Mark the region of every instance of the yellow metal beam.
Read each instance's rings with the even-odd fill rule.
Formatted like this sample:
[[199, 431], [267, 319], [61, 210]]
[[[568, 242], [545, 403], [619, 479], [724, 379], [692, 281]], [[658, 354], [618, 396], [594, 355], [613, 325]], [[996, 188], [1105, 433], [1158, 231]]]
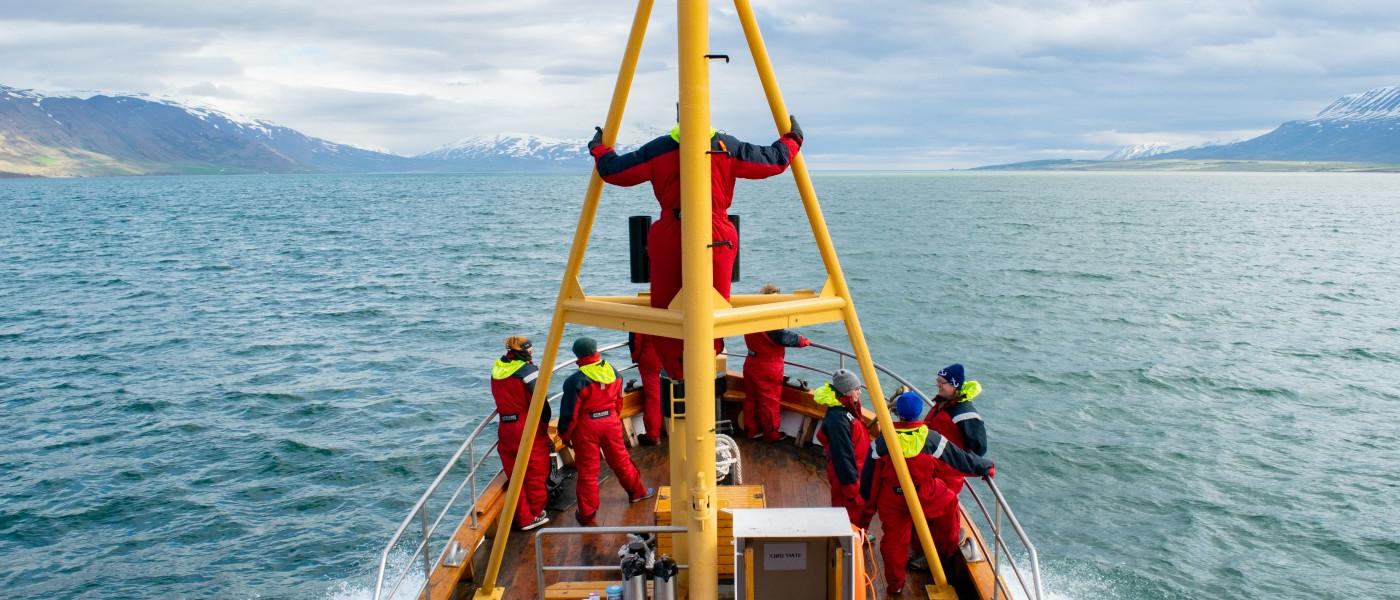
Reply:
[[680, 159], [682, 231], [682, 294], [686, 408], [685, 424], [686, 466], [683, 478], [690, 481], [689, 498], [676, 498], [688, 513], [686, 543], [688, 550], [689, 598], [718, 598], [716, 511], [714, 505], [715, 469], [715, 370], [713, 349], [715, 296], [713, 286], [711, 215], [710, 107], [708, 65], [709, 18], [707, 0], [678, 0], [677, 14], [680, 117]]
[[[817, 199], [803, 155], [799, 153], [792, 161], [791, 168], [805, 211], [829, 278], [828, 282], [835, 295], [846, 300], [843, 309], [847, 331], [867, 388], [871, 393], [870, 401], [876, 412], [882, 436], [890, 448], [898, 447], [898, 442], [871, 355], [849, 289]], [[779, 134], [790, 131], [790, 113], [785, 105], [750, 0], [735, 0], [735, 6]], [[941, 594], [951, 590], [931, 537], [929, 528], [916, 494], [906, 494], [906, 499], [920, 543], [928, 558], [935, 581], [935, 587]], [[901, 486], [905, 489], [915, 489], [902, 455], [896, 451], [890, 455]]]
[[[810, 290], [803, 290], [799, 289], [789, 294], [736, 294], [731, 296], [729, 303], [734, 307], [739, 307], [773, 303], [813, 298], [818, 296], [817, 292]], [[587, 300], [594, 301], [636, 305], [649, 306], [649, 298], [647, 293], [641, 293], [636, 295], [616, 296], [593, 295], [587, 296]]]
[[[543, 366], [535, 386], [514, 468], [511, 473], [502, 515], [498, 525], [485, 575], [475, 596], [479, 600], [491, 600], [503, 597], [505, 589], [496, 587], [513, 520], [510, 516], [515, 512], [535, 435], [548, 394], [552, 367], [556, 362], [565, 324], [564, 299], [578, 295], [578, 278], [602, 192], [603, 182], [595, 170], [590, 179], [557, 300], [543, 356], [539, 364]], [[637, 6], [604, 127], [604, 142], [610, 146], [614, 143], [621, 123], [654, 0], [639, 0]]]
[[[845, 300], [837, 296], [827, 297], [807, 296], [781, 302], [749, 303], [743, 306], [713, 310], [714, 337], [728, 337], [783, 328], [800, 327], [843, 320]], [[683, 312], [676, 310], [655, 308], [641, 304], [606, 301], [591, 297], [585, 300], [563, 300], [565, 322], [615, 330], [651, 334], [680, 339], [684, 337]]]

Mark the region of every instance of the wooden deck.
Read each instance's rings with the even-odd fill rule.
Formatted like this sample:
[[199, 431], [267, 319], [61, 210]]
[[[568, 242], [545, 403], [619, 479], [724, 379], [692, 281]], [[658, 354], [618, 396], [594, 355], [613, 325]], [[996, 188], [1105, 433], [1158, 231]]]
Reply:
[[[825, 474], [825, 460], [819, 448], [802, 445], [803, 438], [775, 443], [740, 440], [744, 485], [763, 485], [767, 508], [829, 506], [829, 487]], [[545, 538], [544, 565], [611, 565], [617, 563], [617, 550], [626, 538], [620, 534]], [[539, 593], [535, 573], [536, 558], [533, 533], [513, 531], [510, 537], [498, 584], [507, 589], [506, 598], [537, 598]], [[597, 521], [601, 526], [655, 525], [656, 498], [632, 505], [605, 465], [600, 484], [600, 508]], [[439, 566], [431, 579], [430, 600], [449, 598], [470, 599], [475, 588], [470, 581], [474, 575], [484, 573], [492, 540], [486, 538], [465, 567], [454, 571]], [[956, 565], [946, 565], [961, 598], [990, 599], [996, 579], [986, 561], [968, 565], [959, 559]], [[666, 445], [631, 448], [631, 454], [648, 487], [670, 485]], [[500, 512], [501, 490], [489, 490], [482, 496], [492, 502], [483, 513], [483, 525], [478, 532], [458, 533], [469, 549], [481, 535], [495, 535], [492, 523]], [[545, 573], [545, 585], [607, 579], [616, 577], [615, 572]], [[722, 418], [734, 418], [743, 389], [737, 374], [731, 372], [729, 389], [724, 398]], [[909, 572], [902, 598], [926, 598], [922, 588], [933, 581], [927, 572]], [[801, 409], [810, 403], [810, 393], [788, 387], [783, 394], [784, 412], [808, 413]], [[551, 521], [546, 528], [577, 526], [572, 505], [564, 511], [550, 513]], [[641, 410], [638, 393], [627, 394], [624, 417]], [[586, 586], [574, 583], [572, 595], [561, 590], [559, 598], [586, 597]], [[867, 568], [872, 574], [883, 568], [877, 552], [867, 558]], [[982, 545], [983, 539], [964, 511], [964, 525]], [[896, 597], [886, 595], [883, 578], [876, 578], [877, 598]], [[878, 536], [881, 528], [877, 519], [871, 531]], [[502, 487], [505, 478], [498, 478], [494, 487]], [[804, 434], [810, 436], [810, 428], [804, 427]], [[453, 585], [459, 576], [462, 583]]]

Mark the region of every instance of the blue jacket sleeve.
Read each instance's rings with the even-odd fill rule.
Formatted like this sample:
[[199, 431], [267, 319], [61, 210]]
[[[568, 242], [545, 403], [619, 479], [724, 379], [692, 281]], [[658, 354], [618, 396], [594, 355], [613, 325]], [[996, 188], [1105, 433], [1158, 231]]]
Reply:
[[767, 332], [767, 336], [776, 344], [786, 347], [797, 347], [801, 344], [803, 337], [795, 332], [785, 329], [781, 329]]
[[989, 469], [993, 466], [992, 462], [978, 455], [962, 450], [938, 433], [930, 431], [924, 451], [932, 455], [962, 473], [979, 476], [986, 475]]
[[826, 411], [823, 421], [823, 427], [826, 432], [827, 442], [827, 455], [832, 464], [838, 479], [842, 484], [847, 485], [858, 483], [860, 475], [856, 466], [853, 444], [850, 431], [851, 423], [849, 412], [844, 409], [831, 408]]
[[578, 383], [578, 378], [582, 377], [582, 373], [575, 373], [564, 382], [561, 403], [561, 413], [559, 418], [558, 433], [562, 436], [567, 435], [575, 410], [575, 405], [577, 401]]

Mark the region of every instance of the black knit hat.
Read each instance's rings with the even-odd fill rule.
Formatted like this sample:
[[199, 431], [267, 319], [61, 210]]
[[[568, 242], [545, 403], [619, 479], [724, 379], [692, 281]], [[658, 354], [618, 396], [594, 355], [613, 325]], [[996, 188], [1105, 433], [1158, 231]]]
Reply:
[[598, 350], [596, 341], [591, 338], [585, 337], [580, 337], [572, 344], [572, 351], [578, 359], [597, 354]]

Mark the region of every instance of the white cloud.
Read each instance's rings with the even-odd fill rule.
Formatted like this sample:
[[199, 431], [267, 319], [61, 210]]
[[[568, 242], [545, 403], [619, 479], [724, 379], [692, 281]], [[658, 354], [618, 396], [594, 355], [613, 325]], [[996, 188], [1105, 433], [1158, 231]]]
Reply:
[[[1305, 118], [1340, 94], [1400, 83], [1400, 3], [1257, 0], [1229, 3], [1200, 0], [955, 0], [923, 4], [889, 0], [765, 0], [756, 6], [790, 109], [801, 117], [812, 143], [814, 165], [890, 165], [936, 167], [1041, 158], [1049, 151], [1077, 155], [1138, 141], [1205, 140], [1224, 132], [1265, 130], [1286, 119]], [[497, 2], [252, 0], [233, 4], [156, 0], [132, 4], [74, 0], [62, 3], [6, 3], [0, 14], [0, 83], [55, 92], [101, 89], [190, 96], [231, 111], [266, 118], [336, 141], [414, 153], [471, 135], [526, 131], [557, 137], [582, 137], [602, 121], [634, 6], [623, 1], [580, 4], [558, 0]], [[711, 48], [735, 59], [712, 66], [715, 124], [735, 134], [765, 141], [773, 127], [731, 6], [713, 4]], [[648, 128], [670, 126], [675, 98], [675, 22], [671, 4], [656, 7], [626, 120]]]

